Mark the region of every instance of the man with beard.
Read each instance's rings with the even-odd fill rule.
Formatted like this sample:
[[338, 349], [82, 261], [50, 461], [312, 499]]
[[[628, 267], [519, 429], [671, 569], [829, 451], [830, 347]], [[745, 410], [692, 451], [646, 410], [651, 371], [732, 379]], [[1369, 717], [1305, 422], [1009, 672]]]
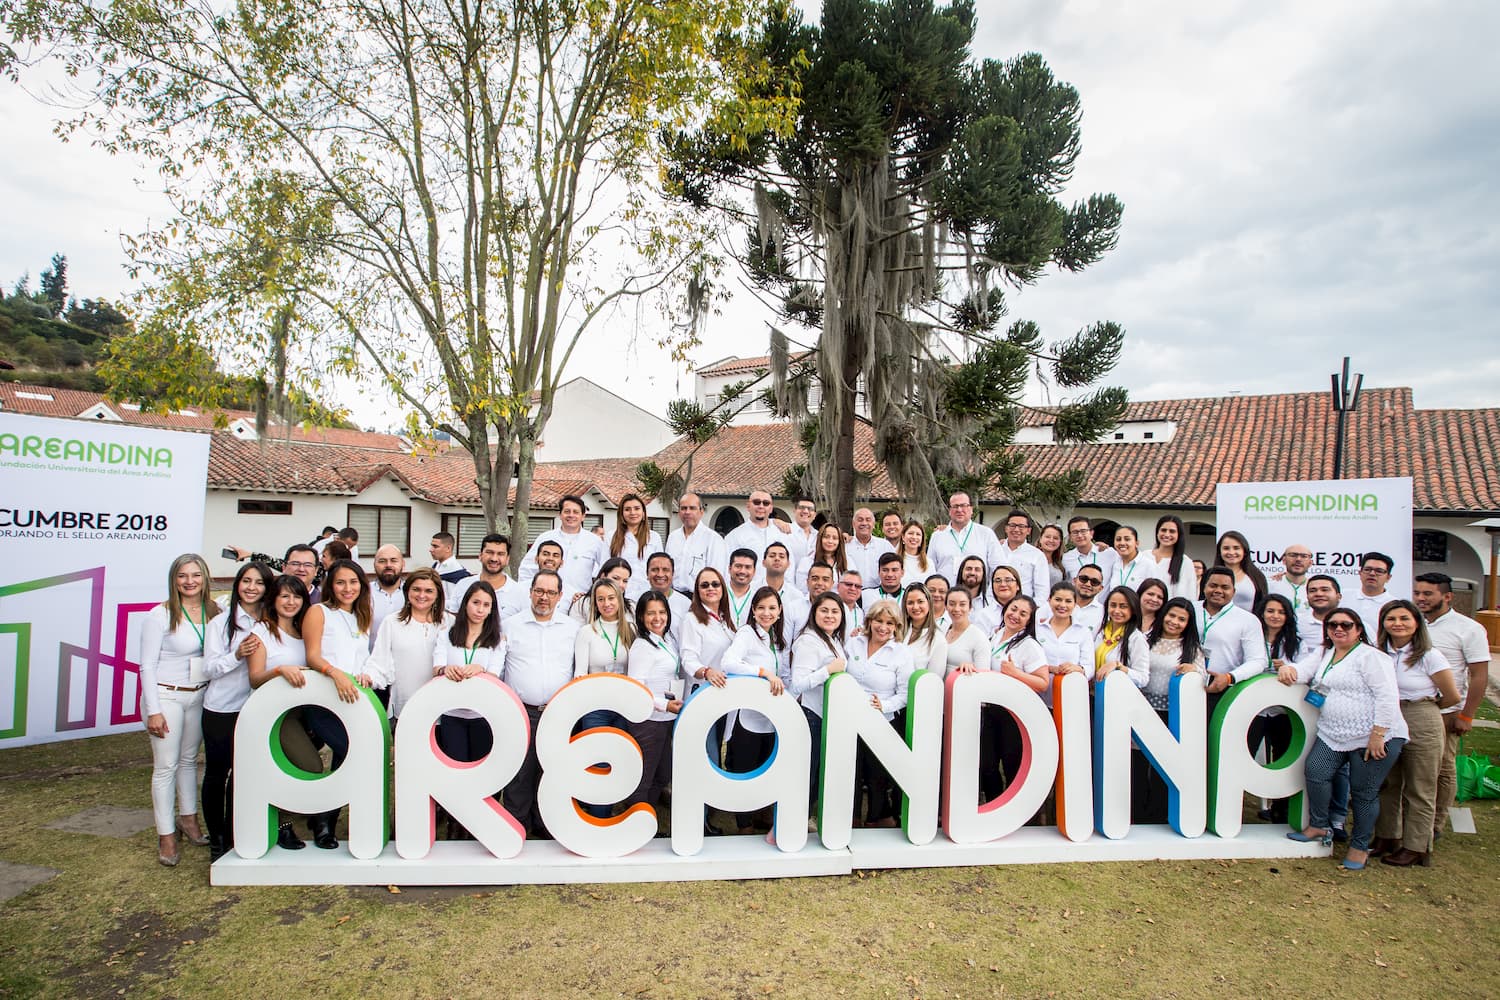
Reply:
[[377, 549], [374, 559], [374, 585], [370, 591], [372, 615], [370, 632], [369, 647], [373, 649], [379, 628], [386, 617], [401, 610], [404, 605], [404, 595], [401, 583], [405, 568], [404, 559], [399, 549], [391, 544], [384, 544]]
[[528, 593], [526, 588], [516, 580], [506, 576], [505, 572], [509, 559], [509, 538], [503, 534], [491, 533], [483, 537], [479, 558], [482, 573], [464, 579], [455, 586], [452, 599], [448, 603], [449, 613], [458, 614], [469, 591], [475, 582], [482, 581], [489, 584], [495, 592], [501, 621], [524, 610], [528, 605]]

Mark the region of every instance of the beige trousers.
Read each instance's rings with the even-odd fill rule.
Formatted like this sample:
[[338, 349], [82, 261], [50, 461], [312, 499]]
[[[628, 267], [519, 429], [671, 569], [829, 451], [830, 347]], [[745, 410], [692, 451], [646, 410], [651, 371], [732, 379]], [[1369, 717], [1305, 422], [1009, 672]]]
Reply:
[[1402, 701], [1401, 710], [1411, 735], [1399, 758], [1383, 784], [1380, 794], [1380, 810], [1376, 828], [1376, 837], [1401, 840], [1403, 848], [1422, 854], [1431, 850], [1435, 821], [1439, 774], [1446, 747], [1446, 732], [1440, 711], [1433, 699], [1418, 701]]

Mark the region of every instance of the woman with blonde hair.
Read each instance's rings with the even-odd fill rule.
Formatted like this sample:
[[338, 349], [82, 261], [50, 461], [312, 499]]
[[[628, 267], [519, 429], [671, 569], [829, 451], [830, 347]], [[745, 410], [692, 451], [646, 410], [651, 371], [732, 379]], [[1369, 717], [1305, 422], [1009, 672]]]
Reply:
[[[847, 645], [847, 674], [857, 682], [873, 707], [891, 724], [906, 707], [909, 682], [914, 670], [911, 648], [901, 641], [903, 629], [899, 610], [893, 600], [879, 600], [866, 613], [863, 634], [851, 638]], [[857, 746], [854, 819], [859, 826], [859, 788], [862, 782], [867, 787], [868, 799], [865, 825], [880, 827], [896, 826], [892, 778], [877, 758], [861, 740]]]
[[899, 550], [903, 558], [903, 587], [916, 583], [920, 584], [932, 571], [933, 564], [927, 553], [927, 536], [922, 523], [912, 518], [904, 524], [900, 537], [901, 546]]
[[650, 528], [644, 500], [638, 494], [628, 493], [622, 497], [617, 512], [617, 525], [609, 544], [609, 557], [625, 559], [632, 572], [624, 595], [633, 600], [648, 589], [647, 564], [651, 555], [665, 550], [660, 536]]
[[151, 789], [160, 864], [171, 868], [179, 863], [178, 832], [195, 845], [208, 845], [197, 819], [197, 757], [202, 738], [202, 701], [208, 681], [205, 666], [205, 645], [209, 622], [223, 610], [209, 596], [211, 577], [205, 560], [194, 552], [178, 556], [168, 569], [168, 598], [148, 612], [142, 624], [138, 661], [142, 716], [149, 735], [153, 760]]

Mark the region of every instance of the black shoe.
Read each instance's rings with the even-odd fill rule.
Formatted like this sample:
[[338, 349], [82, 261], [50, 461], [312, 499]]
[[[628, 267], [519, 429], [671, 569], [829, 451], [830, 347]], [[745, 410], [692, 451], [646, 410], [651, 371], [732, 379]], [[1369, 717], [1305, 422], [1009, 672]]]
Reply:
[[226, 852], [225, 838], [222, 835], [211, 833], [209, 838], [210, 858], [211, 863], [215, 862], [221, 858]]
[[1257, 818], [1263, 822], [1271, 822], [1273, 819], [1272, 809], [1264, 808], [1257, 811]]
[[328, 850], [338, 849], [339, 843], [334, 832], [337, 812], [330, 814], [324, 814], [310, 818], [310, 826], [315, 846], [321, 849]]
[[1349, 841], [1349, 835], [1343, 828], [1335, 828], [1331, 831], [1334, 842], [1345, 843]]
[[306, 846], [304, 841], [297, 835], [291, 824], [287, 823], [280, 826], [276, 843], [278, 847], [288, 850], [301, 850]]

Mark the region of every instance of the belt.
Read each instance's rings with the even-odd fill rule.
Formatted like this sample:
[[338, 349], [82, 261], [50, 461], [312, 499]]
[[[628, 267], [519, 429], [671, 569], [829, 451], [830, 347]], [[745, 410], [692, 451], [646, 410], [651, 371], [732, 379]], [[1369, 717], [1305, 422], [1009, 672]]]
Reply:
[[208, 686], [206, 681], [205, 683], [197, 686], [180, 686], [163, 683], [159, 683], [158, 687], [171, 691], [193, 693], [202, 690]]
[[1404, 704], [1437, 703], [1440, 699], [1436, 696], [1427, 696], [1427, 697], [1412, 699], [1402, 699], [1400, 703]]

